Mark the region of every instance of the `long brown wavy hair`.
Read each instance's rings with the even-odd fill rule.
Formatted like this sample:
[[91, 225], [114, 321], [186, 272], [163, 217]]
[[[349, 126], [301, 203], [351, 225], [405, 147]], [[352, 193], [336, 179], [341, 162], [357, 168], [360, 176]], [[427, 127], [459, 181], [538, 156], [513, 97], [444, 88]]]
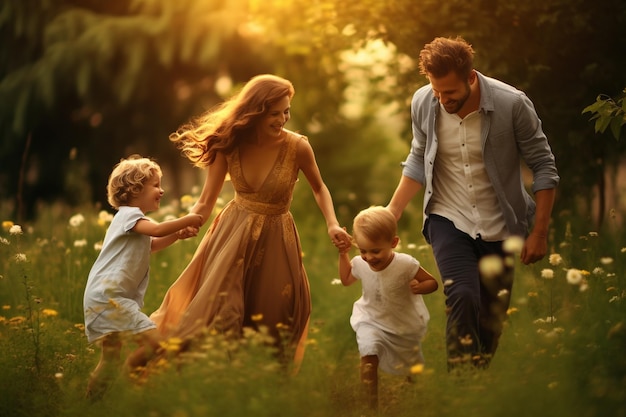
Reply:
[[253, 134], [257, 123], [268, 111], [270, 107], [287, 95], [291, 99], [295, 93], [294, 87], [290, 81], [274, 75], [265, 74], [256, 76], [249, 80], [238, 94], [182, 126], [168, 137], [196, 167], [206, 167], [214, 162], [217, 152], [229, 153], [245, 138]]

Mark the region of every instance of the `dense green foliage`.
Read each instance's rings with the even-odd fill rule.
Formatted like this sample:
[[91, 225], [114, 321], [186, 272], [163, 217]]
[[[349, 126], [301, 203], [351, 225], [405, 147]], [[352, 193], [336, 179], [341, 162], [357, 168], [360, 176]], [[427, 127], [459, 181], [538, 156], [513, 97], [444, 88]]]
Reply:
[[[81, 302], [86, 276], [97, 254], [96, 244], [102, 240], [107, 223], [93, 208], [77, 212], [57, 205], [41, 211], [40, 219], [20, 231], [4, 220], [0, 235], [0, 410], [2, 416], [184, 416], [331, 416], [344, 417], [368, 415], [361, 400], [356, 341], [348, 321], [353, 303], [361, 292], [358, 285], [346, 288], [336, 284], [336, 252], [325, 236], [324, 227], [316, 228], [298, 218], [306, 264], [312, 288], [313, 313], [308, 346], [300, 372], [295, 377], [287, 374], [264, 343], [262, 335], [249, 334], [238, 343], [211, 336], [192, 354], [159, 362], [149, 374], [130, 379], [120, 376], [102, 401], [91, 403], [84, 398], [86, 382], [99, 357], [98, 347], [88, 344], [82, 328]], [[577, 415], [589, 417], [626, 416], [626, 362], [623, 352], [626, 335], [624, 308], [626, 301], [626, 252], [621, 235], [587, 232], [580, 236], [568, 233], [551, 238], [552, 256], [531, 267], [518, 265], [509, 318], [499, 350], [488, 370], [479, 372], [469, 370], [449, 375], [446, 370], [444, 340], [445, 317], [442, 291], [424, 297], [432, 317], [424, 347], [426, 366], [409, 385], [400, 377], [380, 374], [381, 415], [439, 417], [446, 416], [489, 417], [564, 416]], [[146, 299], [146, 311], [155, 310], [166, 289], [188, 261], [200, 238], [182, 241], [152, 257], [151, 280]], [[400, 250], [416, 256], [428, 270], [436, 271], [430, 250], [416, 234], [403, 234]], [[174, 202], [154, 215], [158, 218], [179, 212]]]
[[601, 222], [608, 208], [619, 207], [617, 184], [604, 181], [617, 171], [624, 149], [624, 141], [612, 141], [594, 133], [593, 125], [582, 111], [599, 93], [614, 97], [623, 89], [626, 59], [622, 52], [626, 44], [626, 4], [620, 0], [609, 0], [591, 4], [585, 0], [516, 0], [508, 2], [411, 0], [381, 1], [298, 0], [261, 2], [257, 0], [201, 1], [128, 0], [113, 2], [86, 0], [5, 0], [0, 7], [0, 202], [20, 218], [34, 218], [38, 202], [61, 200], [76, 205], [104, 200], [103, 190], [110, 167], [122, 157], [135, 152], [157, 157], [169, 172], [172, 192], [184, 194], [201, 176], [182, 159], [167, 139], [168, 134], [189, 118], [226, 97], [255, 73], [273, 72], [291, 79], [297, 89], [290, 128], [309, 135], [326, 179], [339, 204], [349, 208], [349, 216], [369, 203], [381, 203], [389, 199], [411, 136], [407, 103], [414, 89], [426, 81], [418, 74], [415, 60], [422, 45], [436, 36], [463, 36], [476, 47], [476, 69], [524, 89], [534, 101], [555, 152], [562, 178], [557, 208], [573, 210], [592, 221]]

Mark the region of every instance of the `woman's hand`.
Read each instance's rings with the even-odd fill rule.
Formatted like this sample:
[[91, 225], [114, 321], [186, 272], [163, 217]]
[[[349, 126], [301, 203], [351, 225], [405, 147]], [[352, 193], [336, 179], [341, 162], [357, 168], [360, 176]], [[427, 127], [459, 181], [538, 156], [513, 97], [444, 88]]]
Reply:
[[328, 228], [328, 234], [334, 246], [341, 252], [346, 252], [351, 246], [352, 242], [352, 238], [347, 232], [345, 227], [341, 227], [337, 225]]

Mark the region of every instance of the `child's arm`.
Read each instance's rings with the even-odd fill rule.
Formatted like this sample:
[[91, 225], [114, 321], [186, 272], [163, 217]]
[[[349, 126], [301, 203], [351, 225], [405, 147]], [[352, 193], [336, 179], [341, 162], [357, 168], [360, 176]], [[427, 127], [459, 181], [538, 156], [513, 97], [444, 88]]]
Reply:
[[[194, 228], [190, 226], [179, 230], [166, 236], [160, 237], [152, 237], [151, 242], [151, 252], [156, 252], [161, 250], [169, 246], [179, 239], [185, 239], [197, 235], [198, 228]], [[189, 229], [196, 230], [193, 234]]]
[[340, 251], [339, 256], [339, 273], [341, 281], [344, 286], [350, 286], [358, 280], [351, 274], [352, 267], [349, 255], [349, 250], [343, 250], [345, 251]]
[[410, 282], [410, 287], [413, 294], [428, 294], [433, 292], [438, 289], [438, 284], [434, 277], [430, 273], [420, 266], [414, 278]]
[[151, 251], [155, 252], [164, 248], [170, 245], [178, 239], [177, 231], [187, 227], [193, 227], [198, 228], [201, 226], [203, 219], [201, 215], [194, 213], [190, 213], [180, 218], [159, 223], [146, 219], [139, 220], [131, 230], [137, 233], [147, 235], [153, 237], [151, 244]]

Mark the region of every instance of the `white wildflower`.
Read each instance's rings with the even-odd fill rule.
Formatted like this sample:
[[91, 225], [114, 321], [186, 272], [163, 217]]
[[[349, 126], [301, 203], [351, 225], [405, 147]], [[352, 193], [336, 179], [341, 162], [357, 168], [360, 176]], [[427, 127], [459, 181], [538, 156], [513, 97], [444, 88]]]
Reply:
[[580, 270], [573, 268], [572, 268], [567, 271], [566, 278], [568, 283], [572, 285], [580, 285], [583, 279], [583, 276]]
[[74, 227], [78, 227], [84, 223], [85, 219], [83, 215], [79, 213], [74, 215], [69, 219], [69, 222], [70, 226]]
[[506, 239], [503, 243], [503, 250], [508, 253], [521, 253], [524, 243], [524, 239], [518, 236], [513, 236]]
[[541, 277], [545, 279], [553, 279], [554, 277], [554, 272], [552, 269], [546, 268], [541, 270]]
[[27, 262], [27, 258], [25, 254], [21, 253], [19, 253], [15, 255], [14, 258], [17, 263]]
[[479, 267], [480, 273], [484, 276], [488, 278], [494, 278], [501, 275], [504, 270], [504, 265], [502, 259], [499, 255], [487, 255], [480, 259], [479, 263]]
[[20, 225], [14, 225], [10, 227], [9, 232], [10, 235], [19, 235], [24, 234]]
[[604, 265], [608, 265], [613, 263], [613, 258], [609, 257], [601, 257], [600, 259], [600, 263]]
[[87, 239], [78, 239], [80, 240], [75, 240], [73, 244], [75, 248], [81, 248], [86, 246], [88, 242], [87, 243]]
[[561, 255], [559, 254], [551, 254], [549, 257], [549, 263], [554, 266], [560, 265], [562, 262], [563, 261]]
[[533, 321], [534, 324], [538, 324], [555, 323], [556, 321], [556, 317], [552, 316], [550, 316], [546, 318], [540, 318]]
[[336, 278], [332, 280], [331, 281], [331, 285], [341, 285], [341, 283], [342, 283], [340, 279]]

